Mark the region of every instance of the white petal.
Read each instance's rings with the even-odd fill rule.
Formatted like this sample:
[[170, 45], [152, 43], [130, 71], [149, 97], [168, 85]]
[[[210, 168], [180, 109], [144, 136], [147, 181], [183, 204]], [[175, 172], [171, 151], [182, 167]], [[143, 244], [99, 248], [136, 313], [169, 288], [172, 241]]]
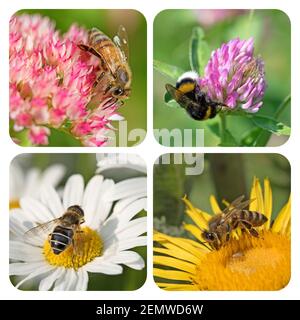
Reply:
[[30, 196], [38, 198], [37, 197], [39, 196], [38, 191], [39, 193], [40, 180], [40, 176], [41, 172], [39, 169], [35, 168], [31, 168], [25, 177], [25, 181], [24, 194], [21, 196]]
[[122, 211], [128, 206], [132, 203], [136, 201], [137, 199], [137, 198], [135, 195], [134, 197], [130, 197], [117, 201], [117, 202], [114, 207], [114, 212], [118, 212], [117, 213]]
[[127, 266], [136, 270], [141, 270], [145, 267], [145, 263], [142, 257], [137, 253], [133, 251], [120, 251], [116, 256], [111, 259], [111, 262], [120, 263], [121, 263]]
[[58, 278], [57, 279], [54, 284], [53, 291], [64, 291], [66, 287], [67, 283], [68, 269], [64, 269], [64, 273]]
[[53, 187], [44, 185], [41, 188], [41, 199], [44, 204], [50, 209], [54, 217], [56, 218], [60, 217], [63, 213], [64, 209], [58, 194], [54, 189]]
[[16, 236], [20, 238], [22, 238], [25, 233], [28, 229], [27, 227], [26, 227], [22, 224], [19, 221], [14, 215], [15, 214], [10, 214], [9, 221], [10, 226], [9, 228], [10, 232], [11, 232]]
[[[109, 219], [100, 231], [100, 233], [104, 242], [106, 242], [112, 237], [113, 237], [119, 240], [124, 240], [124, 239], [136, 237], [146, 232], [147, 230], [147, 217], [141, 217], [128, 222], [129, 223], [122, 223], [114, 221], [114, 225], [113, 222], [112, 224], [110, 219]], [[115, 228], [112, 227], [115, 226]]]
[[119, 250], [127, 250], [136, 247], [141, 246], [145, 246], [147, 243], [147, 237], [145, 236], [139, 236], [141, 237], [130, 239], [128, 239], [119, 243], [119, 247], [118, 245]]
[[82, 176], [78, 174], [74, 175], [72, 175], [68, 180], [65, 187], [63, 197], [63, 201], [64, 209], [66, 209], [71, 206], [74, 205], [81, 205], [82, 203], [83, 194], [84, 186], [84, 181]]
[[131, 263], [136, 261], [140, 258], [139, 254], [133, 251], [121, 251], [115, 256], [110, 258], [109, 261], [110, 262], [118, 264], [124, 264]]
[[53, 269], [53, 266], [48, 265], [44, 263], [44, 265], [37, 268], [31, 273], [16, 285], [16, 288], [18, 288], [24, 283], [27, 281], [36, 277], [44, 274], [47, 273]]
[[66, 275], [66, 284], [64, 290], [66, 291], [70, 291], [75, 290], [77, 282], [77, 272], [73, 269], [68, 269], [68, 271]]
[[9, 275], [27, 275], [35, 271], [36, 269], [46, 265], [45, 261], [41, 261], [39, 262], [21, 263], [11, 263], [9, 266]]
[[139, 177], [137, 178], [127, 179], [122, 181], [115, 184], [115, 188], [114, 193], [110, 196], [109, 200], [115, 201], [121, 199], [138, 195], [139, 197], [144, 196], [146, 196], [147, 190], [147, 179], [144, 177]]
[[131, 268], [137, 270], [141, 270], [145, 268], [145, 263], [143, 259], [141, 257], [140, 260], [138, 260], [132, 263], [127, 263], [126, 265]]
[[104, 221], [108, 215], [111, 209], [112, 201], [107, 201], [106, 199], [108, 194], [110, 194], [114, 187], [114, 181], [107, 179], [103, 182], [103, 177], [99, 175], [92, 177], [87, 186], [84, 194], [83, 207], [85, 212], [85, 216], [86, 224], [92, 228], [97, 229], [102, 221]]
[[9, 244], [10, 248], [9, 249], [9, 253], [10, 259], [18, 260], [23, 261], [39, 261], [44, 260], [44, 258], [42, 252], [42, 248], [36, 247], [33, 246], [19, 241], [10, 241]]
[[141, 198], [143, 199], [139, 199], [131, 203], [126, 207], [121, 210], [123, 211], [117, 211], [118, 208], [115, 208], [110, 218], [117, 217], [118, 217], [119, 220], [121, 224], [125, 224], [133, 218], [133, 217], [144, 209], [146, 201], [147, 201], [146, 198]]
[[22, 170], [20, 166], [15, 163], [15, 161], [13, 161], [10, 167], [9, 186], [9, 196], [10, 200], [14, 200], [19, 199], [22, 195], [24, 188], [24, 175]]
[[60, 164], [54, 164], [49, 167], [42, 173], [41, 182], [43, 184], [48, 184], [54, 187], [56, 187], [59, 183], [63, 177], [66, 171], [66, 167]]
[[142, 218], [135, 219], [131, 221], [126, 225], [121, 228], [121, 229], [116, 231], [116, 235], [117, 239], [121, 240], [125, 240], [129, 238], [137, 237], [143, 234], [147, 231], [147, 217], [140, 217]]
[[87, 271], [82, 268], [79, 268], [77, 276], [78, 276], [78, 280], [76, 284], [75, 290], [78, 291], [86, 291], [88, 286], [88, 275]]
[[20, 200], [20, 205], [22, 209], [26, 212], [29, 222], [30, 221], [37, 223], [43, 223], [54, 219], [55, 218], [53, 214], [39, 201], [30, 197], [25, 197]]
[[39, 285], [39, 290], [41, 291], [45, 291], [50, 290], [54, 283], [58, 278], [62, 276], [62, 275], [65, 271], [65, 270], [62, 266], [61, 268], [57, 268], [53, 270], [53, 272], [48, 275], [48, 276], [41, 280], [40, 284]]
[[104, 261], [100, 258], [96, 258], [90, 263], [89, 263], [85, 266], [85, 270], [89, 272], [100, 273], [106, 274], [109, 275], [114, 275], [121, 274], [123, 270], [123, 269], [121, 266], [111, 263]]

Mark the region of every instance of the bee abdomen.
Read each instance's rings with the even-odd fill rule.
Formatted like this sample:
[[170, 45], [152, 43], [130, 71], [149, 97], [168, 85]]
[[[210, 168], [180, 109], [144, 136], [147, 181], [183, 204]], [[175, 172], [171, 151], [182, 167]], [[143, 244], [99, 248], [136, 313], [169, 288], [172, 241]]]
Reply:
[[256, 226], [260, 226], [262, 225], [268, 220], [266, 216], [256, 211], [242, 210], [241, 214], [241, 218], [242, 220], [246, 220], [250, 222], [254, 227]]
[[72, 240], [74, 233], [72, 229], [66, 228], [61, 226], [57, 226], [52, 233], [50, 237], [50, 243], [52, 250], [54, 254], [59, 254], [65, 250], [72, 242]]

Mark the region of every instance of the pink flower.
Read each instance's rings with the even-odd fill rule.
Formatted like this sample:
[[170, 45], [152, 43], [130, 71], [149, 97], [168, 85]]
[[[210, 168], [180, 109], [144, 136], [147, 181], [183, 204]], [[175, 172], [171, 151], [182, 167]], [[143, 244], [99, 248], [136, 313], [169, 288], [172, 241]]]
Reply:
[[86, 44], [88, 37], [87, 31], [73, 24], [65, 35], [60, 35], [55, 29], [55, 25], [49, 18], [36, 15], [12, 16], [10, 23], [10, 117], [14, 124], [13, 129], [17, 131], [27, 129], [30, 142], [36, 145], [46, 145], [52, 128], [68, 131], [81, 141], [83, 145], [92, 145], [103, 146], [106, 141], [106, 135], [110, 129], [110, 117], [115, 114], [118, 104], [109, 96], [105, 96], [103, 92], [94, 93], [92, 89], [95, 80], [101, 71], [99, 59], [88, 53], [83, 52], [76, 45], [81, 42]]
[[48, 128], [41, 126], [32, 126], [30, 127], [29, 136], [30, 140], [33, 144], [40, 145], [47, 145], [48, 143], [48, 136], [50, 133]]
[[241, 108], [248, 112], [254, 113], [258, 111], [263, 104], [262, 100], [265, 92], [266, 86], [264, 67], [263, 61], [259, 58], [254, 57], [254, 40], [251, 38], [247, 40], [234, 39], [224, 44], [219, 48], [211, 53], [211, 57], [205, 69], [204, 77], [199, 80], [200, 87], [205, 90], [211, 99], [225, 104], [232, 109]]

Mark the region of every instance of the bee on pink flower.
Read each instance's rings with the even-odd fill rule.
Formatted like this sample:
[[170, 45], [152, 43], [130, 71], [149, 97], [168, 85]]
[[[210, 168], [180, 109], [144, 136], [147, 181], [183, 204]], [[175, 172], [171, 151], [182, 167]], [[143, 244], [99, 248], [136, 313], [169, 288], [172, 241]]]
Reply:
[[[65, 35], [61, 35], [55, 29], [55, 25], [49, 18], [38, 15], [14, 15], [10, 21], [10, 118], [12, 122], [12, 130], [16, 132], [26, 130], [29, 142], [34, 145], [47, 145], [49, 136], [52, 128], [69, 132], [84, 145], [103, 146], [106, 142], [106, 134], [111, 130], [109, 125], [113, 116], [117, 114], [117, 105], [113, 105], [107, 101], [96, 100], [93, 96], [92, 87], [101, 69], [96, 58], [81, 51], [76, 44], [80, 42], [87, 42], [88, 34], [86, 30], [73, 24]], [[101, 114], [101, 121], [95, 121]], [[89, 107], [92, 101], [93, 107]]]

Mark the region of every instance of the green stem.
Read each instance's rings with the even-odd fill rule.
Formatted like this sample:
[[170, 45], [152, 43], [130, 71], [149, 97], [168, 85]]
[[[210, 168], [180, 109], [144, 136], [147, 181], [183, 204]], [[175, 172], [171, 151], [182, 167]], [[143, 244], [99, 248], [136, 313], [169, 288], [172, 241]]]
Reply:
[[278, 119], [285, 110], [291, 100], [291, 95], [289, 94], [282, 102], [279, 106], [275, 114], [275, 119]]
[[224, 114], [220, 114], [220, 120], [221, 118], [220, 125], [220, 131], [221, 143], [225, 140], [226, 132], [226, 125], [227, 127], [226, 119], [226, 115]]

